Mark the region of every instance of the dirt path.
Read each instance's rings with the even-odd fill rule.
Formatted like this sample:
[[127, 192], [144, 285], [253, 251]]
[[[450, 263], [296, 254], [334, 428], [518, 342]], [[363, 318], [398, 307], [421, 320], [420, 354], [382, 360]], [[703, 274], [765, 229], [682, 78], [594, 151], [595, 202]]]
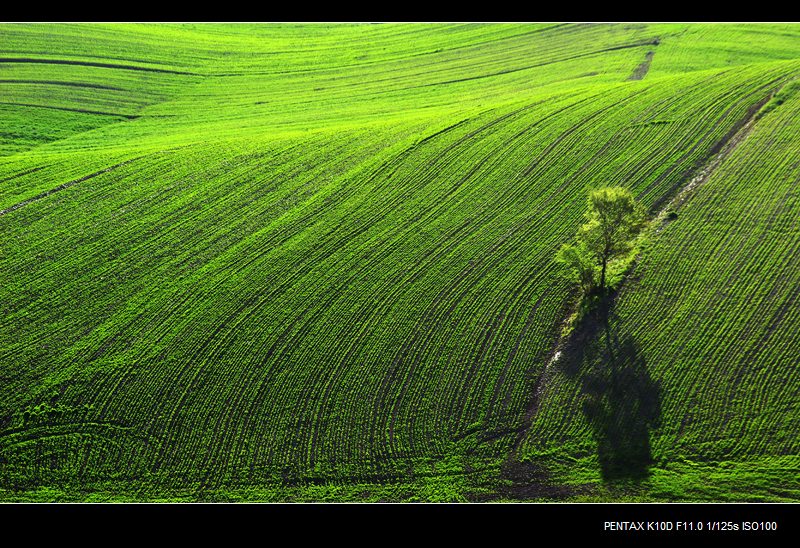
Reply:
[[752, 131], [758, 118], [757, 114], [767, 101], [774, 95], [770, 95], [749, 109], [745, 118], [733, 134], [728, 134], [721, 144], [717, 153], [712, 155], [693, 175], [689, 181], [679, 189], [677, 193], [652, 219], [650, 227], [654, 235], [660, 233], [667, 224], [671, 222], [670, 213], [675, 212], [686, 202], [696, 188], [705, 183], [717, 168], [744, 140]]
[[648, 51], [643, 62], [636, 68], [628, 80], [642, 80], [646, 76], [648, 72], [653, 58], [655, 53], [654, 51]]

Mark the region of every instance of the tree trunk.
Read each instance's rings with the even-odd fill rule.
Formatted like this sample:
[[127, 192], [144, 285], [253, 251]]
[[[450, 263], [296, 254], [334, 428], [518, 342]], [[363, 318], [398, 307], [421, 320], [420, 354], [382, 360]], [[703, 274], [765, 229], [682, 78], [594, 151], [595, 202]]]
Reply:
[[605, 292], [605, 286], [606, 270], [607, 260], [604, 256], [603, 260], [602, 265], [600, 285], [600, 293], [602, 296]]

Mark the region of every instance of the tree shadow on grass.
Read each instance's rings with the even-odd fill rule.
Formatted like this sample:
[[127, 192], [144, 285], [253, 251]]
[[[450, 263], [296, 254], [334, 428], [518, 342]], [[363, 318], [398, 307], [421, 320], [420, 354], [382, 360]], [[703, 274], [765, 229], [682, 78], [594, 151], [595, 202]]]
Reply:
[[609, 300], [601, 304], [584, 318], [567, 350], [562, 369], [569, 377], [580, 380], [582, 399], [582, 410], [597, 442], [598, 458], [603, 479], [609, 483], [624, 481], [640, 482], [648, 477], [652, 458], [649, 436], [651, 429], [659, 427], [661, 418], [660, 387], [650, 377], [644, 356], [632, 337], [620, 332], [620, 323], [613, 313], [613, 303]]

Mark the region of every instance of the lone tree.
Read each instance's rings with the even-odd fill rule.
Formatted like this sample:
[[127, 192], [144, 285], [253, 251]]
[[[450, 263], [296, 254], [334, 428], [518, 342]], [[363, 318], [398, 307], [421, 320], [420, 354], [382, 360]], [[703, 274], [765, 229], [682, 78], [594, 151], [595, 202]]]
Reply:
[[[632, 250], [634, 239], [645, 225], [645, 211], [635, 200], [629, 190], [621, 187], [604, 187], [590, 192], [588, 201], [587, 222], [580, 227], [576, 236], [576, 243], [563, 245], [556, 256], [557, 260], [570, 268], [585, 294], [599, 293], [604, 295], [606, 288], [606, 275], [610, 262], [627, 254]], [[597, 279], [599, 270], [599, 284]]]

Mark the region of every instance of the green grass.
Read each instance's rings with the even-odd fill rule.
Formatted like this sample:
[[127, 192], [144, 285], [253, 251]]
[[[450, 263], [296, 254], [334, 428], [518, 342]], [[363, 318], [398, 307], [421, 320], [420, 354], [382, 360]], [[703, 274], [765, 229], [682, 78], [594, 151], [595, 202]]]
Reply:
[[[794, 124], [800, 105], [796, 96], [792, 96], [769, 112], [681, 209], [680, 217], [667, 226], [644, 253], [631, 279], [619, 296], [610, 323], [612, 358], [603, 341], [579, 363], [567, 363], [550, 382], [526, 448], [526, 456], [591, 453], [606, 447], [613, 460], [638, 447], [656, 466], [646, 487], [659, 495], [707, 499], [797, 497], [799, 468], [795, 457], [798, 453], [797, 344], [798, 272], [793, 262], [800, 244], [797, 218], [798, 141]], [[586, 403], [599, 397], [616, 410], [599, 431], [592, 428], [593, 418]], [[674, 467], [690, 461], [713, 471], [697, 475], [691, 486]], [[760, 461], [743, 475], [738, 471], [752, 460]], [[735, 497], [717, 485], [729, 481]], [[636, 442], [621, 432], [639, 432]], [[777, 463], [787, 463], [782, 474], [776, 474]], [[586, 469], [585, 461], [576, 470]]]
[[[23, 500], [464, 500], [489, 496], [507, 483], [500, 473], [527, 421], [527, 408], [575, 294], [552, 260], [580, 223], [587, 189], [607, 184], [628, 186], [652, 211], [662, 206], [746, 116], [800, 73], [797, 26], [494, 25], [3, 25], [0, 76], [0, 347], [0, 499]], [[646, 360], [646, 374], [659, 388], [660, 426], [644, 432], [656, 464], [647, 480], [619, 491], [598, 473], [598, 436], [581, 413], [583, 369], [571, 376], [552, 375], [517, 457], [542, 463], [556, 483], [575, 487], [575, 498], [736, 499], [754, 482], [769, 499], [766, 478], [796, 478], [797, 422], [793, 301], [793, 198], [796, 98], [789, 83], [743, 142], [647, 249], [614, 309]], [[697, 472], [685, 459], [708, 466], [731, 461], [701, 489], [689, 488]], [[656, 51], [645, 79], [627, 81], [649, 51]], [[796, 500], [798, 489], [787, 487], [774, 497]], [[743, 38], [758, 35], [760, 48], [741, 47]], [[719, 290], [736, 298], [714, 301]]]

